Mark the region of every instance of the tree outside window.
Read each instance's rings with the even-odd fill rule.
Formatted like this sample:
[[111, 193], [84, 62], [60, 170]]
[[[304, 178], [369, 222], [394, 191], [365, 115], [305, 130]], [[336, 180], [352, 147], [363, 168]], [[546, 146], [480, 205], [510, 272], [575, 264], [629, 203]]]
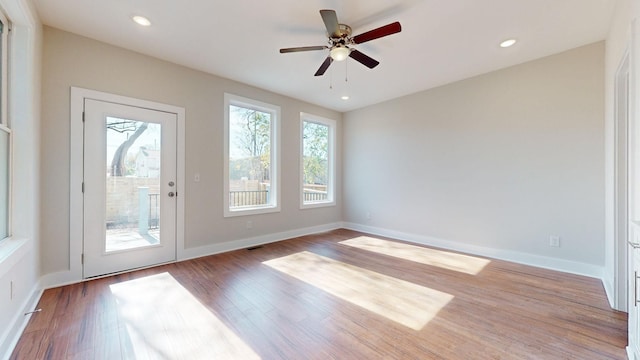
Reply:
[[333, 152], [334, 146], [333, 141], [335, 129], [335, 122], [331, 120], [316, 117], [306, 114], [302, 114], [301, 134], [302, 138], [301, 164], [302, 172], [301, 176], [302, 182], [302, 207], [333, 205], [335, 203], [333, 193], [334, 156]]

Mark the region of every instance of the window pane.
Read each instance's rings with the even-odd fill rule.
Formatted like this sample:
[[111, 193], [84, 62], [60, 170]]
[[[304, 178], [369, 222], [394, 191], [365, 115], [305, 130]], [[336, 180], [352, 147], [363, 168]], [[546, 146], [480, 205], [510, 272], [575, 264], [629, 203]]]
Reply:
[[0, 130], [0, 240], [9, 236], [9, 211], [10, 197], [9, 199], [10, 191], [10, 176], [9, 172], [10, 168], [10, 137], [8, 132]]
[[230, 105], [229, 112], [229, 208], [256, 207], [273, 204], [270, 196], [271, 176], [271, 164], [272, 146], [271, 142], [272, 124], [271, 113]]
[[329, 126], [322, 124], [305, 121], [303, 123], [303, 189], [304, 203], [323, 202], [329, 200], [328, 196], [329, 170]]

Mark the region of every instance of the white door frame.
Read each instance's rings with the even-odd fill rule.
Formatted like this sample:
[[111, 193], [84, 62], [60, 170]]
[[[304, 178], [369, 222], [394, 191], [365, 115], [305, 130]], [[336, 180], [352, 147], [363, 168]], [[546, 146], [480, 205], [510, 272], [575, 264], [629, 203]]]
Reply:
[[[640, 222], [640, 186], [636, 183], [640, 178], [640, 139], [636, 139], [640, 133], [640, 100], [637, 99], [640, 94], [640, 18], [634, 18], [631, 23], [631, 32], [629, 54], [629, 110], [630, 158], [630, 193], [629, 200], [630, 222], [637, 224]], [[640, 359], [640, 353], [636, 351], [640, 349], [636, 325], [638, 320], [638, 309], [634, 303], [637, 282], [634, 272], [636, 264], [636, 251], [630, 250], [628, 260], [628, 290], [630, 295], [628, 299], [629, 325], [629, 335], [627, 351], [629, 359]], [[635, 232], [629, 242], [628, 248], [631, 247], [631, 243], [638, 243]]]
[[627, 51], [621, 61], [615, 75], [614, 104], [614, 185], [614, 247], [613, 251], [614, 265], [614, 274], [613, 285], [614, 289], [613, 300], [613, 306], [618, 310], [627, 311], [628, 271], [628, 252], [627, 252], [630, 227], [629, 221], [631, 220], [630, 201], [633, 189], [629, 188], [630, 171], [634, 171], [630, 163], [633, 158], [630, 135], [632, 130], [630, 119], [630, 88], [629, 55]]
[[70, 179], [70, 217], [69, 232], [70, 240], [69, 256], [70, 261], [69, 268], [73, 280], [78, 281], [83, 280], [82, 269], [83, 227], [83, 195], [82, 191], [83, 173], [83, 117], [84, 99], [91, 99], [150, 109], [177, 114], [177, 172], [176, 176], [177, 192], [176, 244], [177, 248], [177, 259], [179, 260], [184, 249], [185, 173], [185, 109], [180, 107], [92, 90], [75, 87], [71, 87], [70, 106]]

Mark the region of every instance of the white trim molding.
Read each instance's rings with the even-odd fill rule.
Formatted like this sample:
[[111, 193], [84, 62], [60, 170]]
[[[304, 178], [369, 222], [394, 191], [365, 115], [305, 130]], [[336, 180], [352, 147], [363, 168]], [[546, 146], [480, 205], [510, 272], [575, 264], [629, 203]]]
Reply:
[[424, 235], [415, 234], [347, 222], [342, 225], [346, 229], [358, 231], [371, 234], [415, 243], [423, 245], [461, 252], [473, 255], [508, 261], [521, 264], [595, 278], [602, 280], [604, 267], [561, 259], [541, 256], [509, 250], [491, 248], [473, 245], [441, 239]]
[[338, 229], [342, 227], [342, 223], [331, 223], [322, 225], [304, 228], [296, 229], [253, 237], [235, 240], [198, 247], [186, 249], [178, 253], [178, 261], [182, 261], [236, 250], [267, 244], [290, 239], [302, 236], [314, 234]]
[[11, 325], [1, 339], [0, 337], [0, 359], [4, 360], [8, 360], [24, 331], [30, 319], [31, 315], [29, 313], [35, 310], [43, 292], [37, 284], [32, 289], [29, 296], [25, 300], [20, 307], [20, 311], [16, 313], [10, 323]]
[[[342, 228], [343, 224], [339, 222], [335, 222], [316, 226], [289, 230], [281, 232], [234, 240], [186, 249], [184, 247], [184, 242], [177, 248], [177, 262], [198, 258], [221, 253], [257, 246], [263, 245], [307, 235], [330, 231]], [[63, 271], [44, 275], [40, 280], [39, 288], [46, 289], [78, 283], [86, 280], [71, 271]]]
[[[12, 233], [13, 237], [4, 241], [0, 247], [0, 280], [2, 280], [2, 299], [0, 306], [0, 316], [3, 320], [0, 324], [0, 359], [8, 359], [29, 319], [24, 313], [32, 310], [39, 297], [38, 279], [39, 271], [39, 242], [40, 166], [40, 145], [39, 141], [40, 115], [40, 82], [42, 31], [35, 9], [31, 0], [0, 0], [0, 7], [12, 23], [9, 45], [9, 64], [8, 115], [13, 129], [12, 140], [13, 163], [21, 166], [12, 168]], [[8, 294], [10, 285], [12, 296]]]
[[[224, 144], [223, 155], [224, 159], [223, 180], [223, 208], [224, 217], [244, 216], [280, 212], [281, 210], [281, 175], [280, 164], [281, 154], [280, 156], [281, 142], [280, 137], [282, 120], [280, 106], [275, 105], [228, 93], [224, 93]], [[230, 108], [231, 106], [244, 108], [270, 114], [270, 174], [269, 179], [270, 183], [269, 200], [267, 204], [261, 205], [242, 207], [235, 207], [231, 210], [229, 198], [231, 184], [230, 183], [230, 171], [231, 117]]]
[[[311, 209], [320, 207], [335, 206], [336, 202], [336, 141], [337, 143], [336, 130], [337, 124], [336, 120], [322, 117], [308, 113], [300, 112], [300, 132], [299, 177], [299, 209]], [[304, 197], [304, 147], [304, 126], [305, 122], [313, 123], [328, 127], [327, 175], [327, 179], [326, 183], [328, 200], [313, 202], [305, 202]]]

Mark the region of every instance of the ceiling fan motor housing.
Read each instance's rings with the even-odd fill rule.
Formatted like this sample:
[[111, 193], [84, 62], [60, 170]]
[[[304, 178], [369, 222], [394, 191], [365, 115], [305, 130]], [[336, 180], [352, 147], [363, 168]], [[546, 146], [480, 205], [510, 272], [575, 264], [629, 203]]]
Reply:
[[[339, 30], [341, 38], [343, 38], [350, 37], [352, 33], [352, 30], [350, 26], [343, 24], [339, 24]], [[329, 35], [331, 35], [330, 33]]]
[[329, 33], [329, 38], [332, 49], [336, 47], [347, 47], [347, 45], [354, 45], [352, 38], [351, 39], [352, 30], [350, 26], [343, 24], [339, 24], [339, 37], [334, 36], [332, 37]]

